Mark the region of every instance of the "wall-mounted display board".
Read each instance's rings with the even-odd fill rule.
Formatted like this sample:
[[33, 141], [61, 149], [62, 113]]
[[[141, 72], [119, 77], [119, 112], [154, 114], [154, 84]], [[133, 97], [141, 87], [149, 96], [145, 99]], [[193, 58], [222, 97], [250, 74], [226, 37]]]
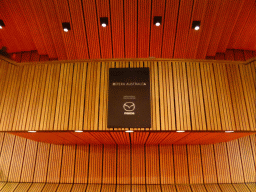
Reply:
[[109, 84], [108, 107], [108, 128], [151, 128], [151, 121], [150, 98], [150, 87], [149, 68], [109, 68]]

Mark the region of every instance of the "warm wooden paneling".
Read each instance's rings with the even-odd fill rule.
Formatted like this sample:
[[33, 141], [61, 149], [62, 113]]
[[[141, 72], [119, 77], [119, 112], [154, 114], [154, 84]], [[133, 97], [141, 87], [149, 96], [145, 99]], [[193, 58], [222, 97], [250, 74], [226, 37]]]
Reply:
[[[101, 130], [113, 130], [107, 128], [107, 106], [108, 84], [108, 67], [150, 67], [152, 128], [147, 130], [161, 131], [182, 130], [200, 130], [217, 131], [222, 130], [255, 131], [255, 109], [254, 100], [255, 90], [254, 83], [253, 62], [246, 65], [237, 63], [221, 62], [186, 61], [182, 60], [172, 61], [126, 61], [77, 62], [57, 63], [49, 63], [42, 65], [26, 65], [22, 67], [16, 67], [2, 60], [0, 69], [1, 73], [7, 71], [6, 77], [0, 79], [0, 84], [3, 88], [0, 92], [0, 130], [6, 131], [37, 130], [88, 130], [92, 131]], [[116, 144], [124, 144], [129, 140], [125, 135], [114, 134], [110, 137], [121, 138]]]
[[[153, 191], [214, 191], [227, 190], [237, 191], [252, 191], [256, 187], [251, 182], [255, 182], [255, 174], [254, 163], [252, 159], [252, 151], [256, 149], [249, 145], [250, 138], [246, 137], [230, 142], [219, 144], [212, 145], [139, 145], [134, 146], [126, 145], [52, 145], [43, 145], [37, 142], [38, 150], [30, 153], [32, 161], [36, 152], [36, 167], [25, 165], [28, 161], [29, 151], [33, 145], [29, 144], [30, 141], [22, 138], [5, 133], [3, 139], [3, 146], [1, 150], [1, 158], [8, 157], [7, 151], [11, 147], [13, 150], [9, 156], [9, 169], [6, 161], [1, 161], [2, 172], [4, 165], [8, 170], [5, 178], [1, 177], [0, 189], [4, 191], [8, 190], [23, 191], [21, 190], [36, 191], [76, 191], [115, 191]], [[11, 182], [19, 178], [25, 177], [22, 171], [18, 171], [20, 167], [26, 167], [26, 171], [31, 173], [32, 176], [19, 180], [25, 183]], [[22, 147], [22, 143], [27, 143], [24, 147], [24, 150], [17, 150]], [[241, 158], [242, 169], [237, 160]], [[246, 170], [245, 165], [254, 170]], [[249, 182], [245, 186], [244, 181]], [[13, 169], [17, 170], [15, 175]], [[87, 186], [88, 181], [92, 183]], [[49, 165], [44, 163], [49, 161]], [[36, 183], [36, 181], [42, 182], [44, 183]], [[127, 183], [125, 184], [115, 184], [117, 183]], [[239, 178], [241, 177], [246, 179], [244, 180]], [[8, 181], [8, 183], [2, 181]]]

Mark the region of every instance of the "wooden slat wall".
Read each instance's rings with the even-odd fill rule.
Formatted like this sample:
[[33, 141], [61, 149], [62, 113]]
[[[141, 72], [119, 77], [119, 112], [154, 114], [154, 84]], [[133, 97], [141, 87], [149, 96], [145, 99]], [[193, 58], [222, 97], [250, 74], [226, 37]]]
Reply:
[[255, 182], [255, 165], [253, 153], [255, 153], [255, 135], [238, 139], [230, 142], [211, 145], [76, 145], [58, 145], [38, 143], [5, 133], [0, 133], [2, 139], [0, 140], [3, 144], [1, 150], [0, 165], [1, 169], [0, 182], [25, 182], [30, 183], [34, 182], [51, 183], [83, 183], [113, 185], [162, 184], [199, 184], [222, 183], [250, 183]]
[[114, 130], [107, 127], [108, 67], [150, 67], [151, 77], [151, 100], [152, 130], [156, 131], [165, 130], [206, 130], [210, 131], [219, 130], [255, 131], [255, 115], [256, 110], [254, 102], [255, 94], [254, 79], [255, 81], [254, 62], [246, 65], [214, 62], [158, 61], [140, 61], [82, 62], [35, 65], [26, 65], [19, 68], [0, 60], [0, 73], [4, 74], [0, 80], [0, 131], [29, 130], [89, 130], [93, 131], [102, 130]]

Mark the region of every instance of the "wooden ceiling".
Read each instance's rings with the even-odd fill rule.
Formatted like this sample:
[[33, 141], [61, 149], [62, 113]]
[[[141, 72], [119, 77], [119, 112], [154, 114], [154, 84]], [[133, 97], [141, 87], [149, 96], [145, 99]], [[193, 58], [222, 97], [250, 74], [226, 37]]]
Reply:
[[[0, 1], [0, 17], [4, 22], [6, 26], [0, 32], [0, 47], [5, 46], [8, 48], [8, 52], [22, 52], [26, 51], [37, 50], [40, 55], [47, 55], [51, 58], [56, 58], [60, 60], [83, 59], [118, 58], [146, 58], [150, 57], [165, 58], [181, 58], [204, 59], [208, 56], [214, 56], [219, 52], [224, 52], [228, 49], [256, 50], [256, 0], [142, 0], [25, 0], [10, 0], [8, 1]], [[201, 29], [198, 31], [191, 30], [192, 20], [201, 20]], [[100, 27], [99, 17], [109, 17], [109, 24], [107, 28]], [[161, 26], [157, 27], [153, 25], [153, 16], [162, 16], [163, 21]], [[70, 22], [72, 30], [67, 33], [63, 32], [62, 27], [62, 22]]]

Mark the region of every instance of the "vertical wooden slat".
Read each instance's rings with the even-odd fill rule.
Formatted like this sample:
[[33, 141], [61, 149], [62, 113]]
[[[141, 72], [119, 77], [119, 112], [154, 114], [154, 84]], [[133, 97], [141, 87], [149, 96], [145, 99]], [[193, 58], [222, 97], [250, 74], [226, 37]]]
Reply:
[[88, 183], [101, 183], [102, 179], [102, 172], [103, 150], [103, 146], [101, 145], [90, 145], [90, 152], [89, 167], [88, 178], [89, 176]]
[[206, 130], [206, 123], [204, 107], [204, 103], [202, 91], [201, 78], [199, 65], [198, 61], [194, 63], [187, 63], [188, 86], [191, 111], [192, 130]]
[[230, 183], [231, 181], [230, 174], [230, 170], [228, 160], [228, 156], [227, 152], [226, 145], [225, 143], [222, 143], [218, 144], [214, 144], [215, 158], [217, 174], [218, 183]]
[[74, 179], [74, 172], [75, 160], [76, 146], [74, 145], [64, 145], [63, 148], [63, 154], [61, 168], [61, 172], [60, 183], [73, 183]]
[[15, 136], [10, 134], [6, 134], [4, 138], [0, 159], [0, 171], [1, 169], [0, 181], [7, 181], [8, 177], [10, 164], [12, 159], [12, 154], [15, 140]]
[[12, 159], [11, 163], [10, 168], [9, 174], [8, 181], [13, 182], [19, 182], [20, 180], [22, 168], [23, 162], [23, 158], [26, 145], [26, 139], [21, 137], [16, 137], [16, 138], [13, 150]]
[[244, 182], [244, 178], [241, 161], [240, 153], [239, 149], [238, 140], [234, 140], [234, 141], [227, 142], [227, 148], [229, 160], [230, 167], [230, 171], [231, 179], [232, 183], [242, 183]]
[[83, 130], [83, 120], [85, 96], [85, 92], [86, 86], [85, 87], [86, 82], [87, 68], [87, 63], [75, 63], [74, 66], [74, 71], [72, 89], [70, 107], [69, 127], [69, 130]]
[[26, 143], [26, 147], [24, 156], [24, 160], [22, 170], [21, 177], [20, 181], [23, 182], [33, 182], [34, 171], [35, 169], [36, 158], [37, 152], [38, 142], [33, 141], [28, 139]]
[[77, 145], [76, 152], [75, 170], [74, 183], [87, 183], [88, 176], [88, 172], [89, 166], [88, 168], [89, 160], [89, 145]]
[[116, 163], [117, 157], [116, 159], [117, 149], [116, 151], [117, 147], [116, 145], [104, 145], [103, 165], [103, 178], [102, 183], [105, 184], [116, 184], [116, 178], [117, 180], [116, 173]]
[[0, 130], [11, 130], [12, 125], [15, 113], [18, 96], [20, 88], [22, 73], [23, 68], [18, 67], [14, 66], [10, 66], [12, 67], [9, 67], [7, 77], [10, 76], [8, 80], [9, 80], [10, 84], [8, 82], [4, 88], [4, 92], [5, 94], [2, 100], [0, 107], [0, 113], [1, 117], [0, 126]]
[[201, 151], [202, 165], [203, 171], [204, 183], [217, 183], [217, 175], [215, 161], [214, 154], [214, 150], [213, 145], [201, 145]]
[[131, 171], [130, 167], [131, 165], [130, 146], [128, 145], [118, 145], [117, 163], [117, 184], [130, 184], [131, 182]]
[[191, 130], [190, 116], [189, 107], [187, 80], [186, 70], [186, 66], [185, 62], [180, 63], [178, 62], [173, 62], [174, 86], [175, 98], [176, 120], [177, 130]]
[[139, 184], [145, 184], [145, 160], [144, 145], [132, 145], [131, 149], [132, 151], [132, 159], [131, 161], [132, 165], [131, 176], [132, 181], [132, 185]]
[[45, 183], [33, 183], [30, 187], [28, 191], [29, 192], [41, 192], [45, 185]]
[[[253, 159], [253, 150], [255, 154], [255, 148], [253, 149], [250, 142], [250, 135], [249, 137], [245, 137], [241, 138], [238, 140], [240, 149], [242, 165], [243, 169], [243, 174], [245, 183], [254, 182], [255, 182], [255, 174], [256, 176], [255, 165]], [[255, 147], [255, 144], [254, 145]]]
[[47, 182], [52, 183], [59, 183], [60, 179], [61, 167], [62, 155], [63, 149], [63, 145], [51, 145], [49, 157], [48, 171], [47, 176]]
[[38, 143], [38, 148], [36, 160], [35, 171], [34, 175], [33, 182], [46, 182], [47, 176], [48, 161], [50, 148], [51, 145], [46, 143]]
[[205, 181], [203, 180], [202, 167], [201, 159], [200, 146], [198, 145], [187, 145], [188, 158], [189, 176], [190, 180], [190, 184], [195, 184], [202, 183]]
[[41, 118], [39, 128], [41, 130], [53, 130], [54, 120], [56, 105], [58, 89], [60, 72], [60, 64], [55, 64], [53, 65], [49, 65], [47, 70], [47, 74], [45, 91], [43, 97], [43, 106], [41, 114]]
[[189, 182], [188, 168], [187, 159], [186, 145], [173, 145], [174, 155], [174, 164], [175, 182], [177, 184], [188, 184]]
[[173, 150], [172, 145], [161, 145], [159, 146], [160, 152], [160, 166], [161, 180], [161, 184], [174, 184], [174, 169]]
[[149, 184], [160, 184], [160, 169], [159, 164], [160, 166], [159, 157], [159, 149], [157, 145], [145, 145], [146, 165], [146, 183]]
[[225, 130], [237, 130], [236, 125], [235, 127], [235, 122], [232, 104], [229, 86], [227, 75], [226, 66], [224, 65], [219, 65], [215, 63], [214, 66], [214, 72], [216, 84], [217, 92], [219, 103], [222, 126], [222, 129]]
[[15, 189], [14, 191], [16, 192], [23, 191], [28, 191], [28, 190], [32, 184], [33, 183], [19, 183], [19, 184]]
[[39, 66], [35, 66], [35, 75], [32, 87], [30, 102], [28, 110], [27, 118], [26, 123], [25, 130], [38, 130], [40, 121], [43, 104], [44, 94], [46, 82], [47, 70], [47, 66], [49, 65], [37, 65]]
[[54, 124], [54, 130], [68, 130], [69, 111], [70, 109], [71, 89], [73, 77], [73, 64], [67, 63], [63, 64], [61, 64], [60, 76], [59, 83], [57, 100]]

